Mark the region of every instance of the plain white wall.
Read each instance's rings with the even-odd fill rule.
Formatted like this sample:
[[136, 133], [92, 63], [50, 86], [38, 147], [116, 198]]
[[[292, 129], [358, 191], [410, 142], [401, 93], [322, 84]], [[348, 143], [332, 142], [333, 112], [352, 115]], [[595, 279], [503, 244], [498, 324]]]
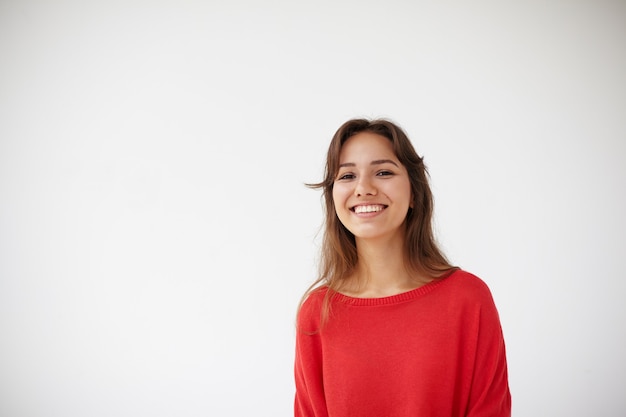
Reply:
[[335, 129], [349, 117], [390, 117], [406, 129], [430, 169], [436, 201], [436, 227], [443, 247], [455, 263], [481, 276], [492, 289], [500, 311], [508, 347], [510, 379], [516, 416], [618, 416], [626, 411], [626, 317], [624, 259], [626, 243], [626, 3], [619, 1], [416, 2], [402, 1], [127, 1], [1, 1], [0, 11], [0, 415], [9, 417], [138, 416], [291, 416], [294, 315], [300, 296], [314, 278], [322, 212], [320, 194], [302, 185], [321, 178], [326, 147]]

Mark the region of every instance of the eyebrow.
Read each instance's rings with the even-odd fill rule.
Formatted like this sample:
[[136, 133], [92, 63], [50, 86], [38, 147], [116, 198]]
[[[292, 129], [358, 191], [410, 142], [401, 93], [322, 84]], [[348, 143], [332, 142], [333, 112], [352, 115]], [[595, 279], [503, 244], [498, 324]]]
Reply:
[[[370, 163], [370, 165], [382, 165], [380, 164], [390, 163], [398, 167], [397, 163], [389, 159], [382, 159], [378, 160], [375, 160]], [[340, 169], [342, 167], [355, 167], [356, 165], [355, 163], [347, 162], [349, 163], [344, 163], [339, 165]]]

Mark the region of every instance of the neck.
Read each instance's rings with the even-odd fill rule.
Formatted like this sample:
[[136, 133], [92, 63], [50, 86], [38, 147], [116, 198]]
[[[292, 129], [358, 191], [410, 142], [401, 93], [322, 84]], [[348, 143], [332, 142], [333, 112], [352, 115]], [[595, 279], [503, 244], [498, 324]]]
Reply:
[[357, 245], [358, 261], [354, 273], [349, 279], [345, 292], [349, 295], [365, 298], [372, 298], [388, 296], [408, 291], [423, 285], [426, 281], [407, 270], [404, 255], [404, 240], [400, 235], [391, 240], [377, 241], [357, 239]]

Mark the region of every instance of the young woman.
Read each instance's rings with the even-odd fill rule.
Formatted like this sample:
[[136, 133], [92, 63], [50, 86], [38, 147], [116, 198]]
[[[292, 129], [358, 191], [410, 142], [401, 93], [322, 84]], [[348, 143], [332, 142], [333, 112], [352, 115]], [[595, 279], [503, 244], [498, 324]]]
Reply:
[[435, 417], [510, 416], [511, 402], [508, 383], [505, 347], [498, 314], [488, 287], [477, 277], [451, 265], [436, 244], [431, 225], [433, 202], [425, 166], [401, 128], [389, 121], [356, 119], [344, 123], [334, 135], [328, 151], [324, 181], [309, 186], [323, 189], [326, 212], [325, 230], [319, 278], [306, 293], [298, 312], [295, 369], [295, 416], [366, 417]]

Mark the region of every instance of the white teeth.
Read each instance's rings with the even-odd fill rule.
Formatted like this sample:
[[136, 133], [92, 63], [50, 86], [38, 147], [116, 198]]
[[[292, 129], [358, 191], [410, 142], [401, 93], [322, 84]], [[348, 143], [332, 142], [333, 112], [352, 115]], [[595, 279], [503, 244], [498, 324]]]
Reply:
[[354, 209], [355, 213], [368, 213], [382, 211], [384, 207], [381, 205], [369, 205], [365, 206], [356, 206]]

